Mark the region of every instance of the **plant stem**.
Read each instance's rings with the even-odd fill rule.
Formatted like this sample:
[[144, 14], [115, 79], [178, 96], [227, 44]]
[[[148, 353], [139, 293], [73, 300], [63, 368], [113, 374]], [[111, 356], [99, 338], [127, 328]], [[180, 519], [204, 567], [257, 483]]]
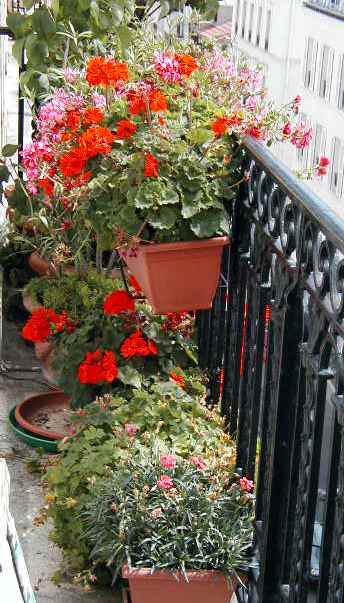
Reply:
[[63, 66], [63, 70], [65, 71], [67, 67], [68, 58], [70, 45], [70, 38], [67, 38], [64, 52]]
[[136, 235], [137, 238], [140, 238], [140, 236], [142, 233], [144, 229], [148, 223], [148, 222], [146, 219], [142, 224]]
[[116, 260], [117, 255], [117, 251], [115, 250], [113, 250], [110, 256], [106, 270], [106, 274], [110, 274], [112, 270]]
[[102, 253], [98, 237], [97, 237], [96, 256], [96, 270], [99, 275], [102, 271]]

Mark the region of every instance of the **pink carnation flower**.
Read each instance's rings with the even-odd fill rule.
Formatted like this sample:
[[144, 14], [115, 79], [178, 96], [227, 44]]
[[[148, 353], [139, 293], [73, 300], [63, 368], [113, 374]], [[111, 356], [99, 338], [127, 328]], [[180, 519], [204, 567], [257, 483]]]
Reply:
[[138, 431], [138, 427], [136, 425], [132, 424], [125, 424], [125, 431], [129, 437], [135, 437]]
[[206, 467], [206, 464], [204, 460], [198, 457], [194, 457], [191, 459], [191, 463], [195, 466], [197, 470], [202, 471], [204, 471]]
[[174, 488], [174, 483], [172, 479], [168, 476], [163, 474], [157, 482], [158, 487], [161, 489], [166, 490], [170, 490]]
[[253, 491], [254, 487], [254, 484], [252, 480], [249, 480], [245, 477], [244, 477], [240, 479], [240, 485], [243, 490], [249, 493]]
[[165, 455], [160, 458], [160, 463], [163, 468], [169, 470], [174, 470], [177, 464], [177, 460], [175, 456], [171, 455]]

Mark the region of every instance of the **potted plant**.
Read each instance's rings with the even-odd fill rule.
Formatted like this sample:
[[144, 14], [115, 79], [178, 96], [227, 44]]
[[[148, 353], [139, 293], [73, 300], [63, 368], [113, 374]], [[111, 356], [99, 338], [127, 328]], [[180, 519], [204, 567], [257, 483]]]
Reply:
[[[242, 172], [244, 152], [240, 142], [244, 136], [252, 136], [267, 143], [288, 140], [299, 149], [309, 145], [311, 131], [299, 120], [299, 98], [280, 109], [268, 99], [262, 84], [263, 74], [259, 68], [252, 68], [243, 60], [234, 61], [231, 54], [209, 46], [201, 47], [172, 40], [167, 51], [164, 41], [156, 38], [144, 27], [136, 33], [125, 63], [109, 46], [108, 56], [95, 56], [87, 62], [85, 79], [78, 74], [63, 88], [57, 89], [49, 102], [42, 106], [38, 116], [36, 139], [23, 151], [22, 162], [26, 175], [25, 188], [36, 228], [38, 245], [57, 266], [75, 263], [77, 270], [86, 270], [91, 261], [101, 270], [105, 250], [110, 254], [109, 265], [117, 248], [137, 279], [155, 312], [161, 313], [210, 307], [217, 286], [222, 248], [228, 243], [230, 227], [226, 206], [237, 197], [238, 187], [245, 177]], [[12, 196], [12, 206], [23, 205], [23, 191], [17, 187], [16, 195]]]
[[[91, 402], [98, 396], [107, 393], [138, 389], [150, 382], [158, 374], [168, 376], [176, 367], [185, 368], [197, 365], [196, 346], [193, 337], [194, 318], [185, 313], [162, 316], [155, 316], [145, 301], [131, 296], [128, 292], [118, 289], [106, 294], [107, 283], [100, 281], [98, 289], [79, 281], [76, 276], [69, 276], [54, 283], [53, 290], [60, 281], [69, 292], [75, 285], [76, 295], [65, 297], [65, 307], [60, 302], [64, 298], [62, 286], [55, 296], [46, 287], [50, 279], [43, 279], [40, 289], [45, 300], [52, 302], [34, 311], [22, 330], [23, 338], [42, 348], [48, 347], [51, 360], [51, 345], [54, 349], [52, 366], [58, 384], [64, 393], [70, 397], [72, 407], [79, 407]], [[28, 287], [33, 292], [38, 290], [35, 286]]]
[[198, 603], [203, 602], [228, 603], [236, 588], [239, 566], [248, 561], [248, 555], [252, 542], [252, 497], [253, 483], [245, 478], [241, 479], [232, 472], [221, 469], [221, 459], [214, 459], [209, 462], [198, 456], [183, 459], [173, 454], [163, 454], [153, 451], [144, 451], [139, 457], [130, 457], [122, 471], [99, 486], [97, 495], [87, 507], [83, 515], [87, 539], [93, 544], [92, 558], [95, 562], [106, 563], [116, 576], [120, 573], [128, 579], [133, 603], [158, 603], [163, 598], [166, 603]]
[[158, 439], [167, 454], [171, 447], [182, 457], [203, 456], [211, 465], [214, 455], [221, 459], [222, 465], [231, 472], [235, 462], [235, 444], [223, 430], [224, 424], [216, 410], [207, 408], [202, 400], [204, 388], [198, 375], [189, 373], [184, 374], [186, 387], [184, 390], [173, 381], [158, 381], [148, 388], [127, 392], [127, 396], [106, 395], [72, 414], [71, 419], [75, 428], [75, 435], [59, 445], [60, 454], [46, 474], [47, 500], [48, 507], [45, 511], [54, 523], [52, 539], [62, 550], [70, 570], [92, 568], [91, 547], [85, 536], [85, 532], [80, 516], [85, 507], [94, 497], [98, 483], [120, 469], [122, 460], [128, 455], [139, 454], [143, 446], [152, 446]]

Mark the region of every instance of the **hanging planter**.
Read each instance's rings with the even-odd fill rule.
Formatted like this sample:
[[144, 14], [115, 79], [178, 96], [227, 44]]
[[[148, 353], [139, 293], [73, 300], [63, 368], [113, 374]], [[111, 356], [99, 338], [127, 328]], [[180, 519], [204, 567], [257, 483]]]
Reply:
[[223, 247], [229, 243], [228, 237], [217, 237], [206, 240], [185, 242], [154, 244], [150, 245], [140, 244], [135, 251], [127, 251], [122, 253], [122, 257], [130, 270], [137, 280], [155, 313], [160, 314], [189, 310], [210, 309], [213, 301], [218, 283]]
[[152, 574], [150, 569], [137, 569], [129, 570], [128, 566], [124, 566], [122, 573], [122, 577], [129, 580], [131, 599], [134, 603], [160, 603], [163, 594], [164, 603], [207, 603], [228, 603], [231, 599], [235, 591], [236, 582], [233, 578], [232, 584], [221, 571], [193, 571], [186, 572], [188, 581], [181, 575], [175, 575], [166, 571], [158, 571]]

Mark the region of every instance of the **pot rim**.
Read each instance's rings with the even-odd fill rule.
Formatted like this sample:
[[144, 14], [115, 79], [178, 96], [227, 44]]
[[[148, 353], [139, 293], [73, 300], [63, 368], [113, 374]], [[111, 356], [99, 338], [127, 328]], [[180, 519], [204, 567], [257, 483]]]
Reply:
[[56, 390], [58, 391], [44, 392], [30, 396], [17, 405], [15, 409], [15, 418], [20, 427], [24, 428], [27, 431], [35, 435], [42, 436], [47, 439], [54, 441], [63, 439], [69, 435], [56, 432], [52, 431], [50, 432], [42, 428], [38, 427], [26, 420], [21, 411], [23, 406], [28, 404], [29, 401], [35, 400], [44, 396], [54, 397], [64, 395], [68, 401], [68, 396], [66, 396], [62, 390]]
[[[124, 564], [122, 568], [122, 577], [127, 579], [134, 578], [139, 580], [148, 578], [153, 579], [165, 579], [170, 581], [181, 580], [185, 581], [183, 574], [179, 571], [158, 570], [154, 572], [149, 568], [129, 568], [128, 564]], [[207, 582], [212, 579], [224, 578], [225, 580], [229, 579], [234, 581], [236, 578], [233, 570], [233, 575], [227, 576], [222, 570], [186, 570], [186, 576], [191, 580], [189, 581]]]
[[[216, 237], [208, 239], [203, 239], [191, 241], [181, 241], [169, 243], [141, 242], [138, 244], [138, 248], [145, 253], [159, 253], [162, 251], [179, 251], [191, 249], [198, 249], [214, 247], [222, 247], [230, 243], [230, 237], [226, 236]], [[119, 251], [124, 258], [125, 258], [130, 248]]]

